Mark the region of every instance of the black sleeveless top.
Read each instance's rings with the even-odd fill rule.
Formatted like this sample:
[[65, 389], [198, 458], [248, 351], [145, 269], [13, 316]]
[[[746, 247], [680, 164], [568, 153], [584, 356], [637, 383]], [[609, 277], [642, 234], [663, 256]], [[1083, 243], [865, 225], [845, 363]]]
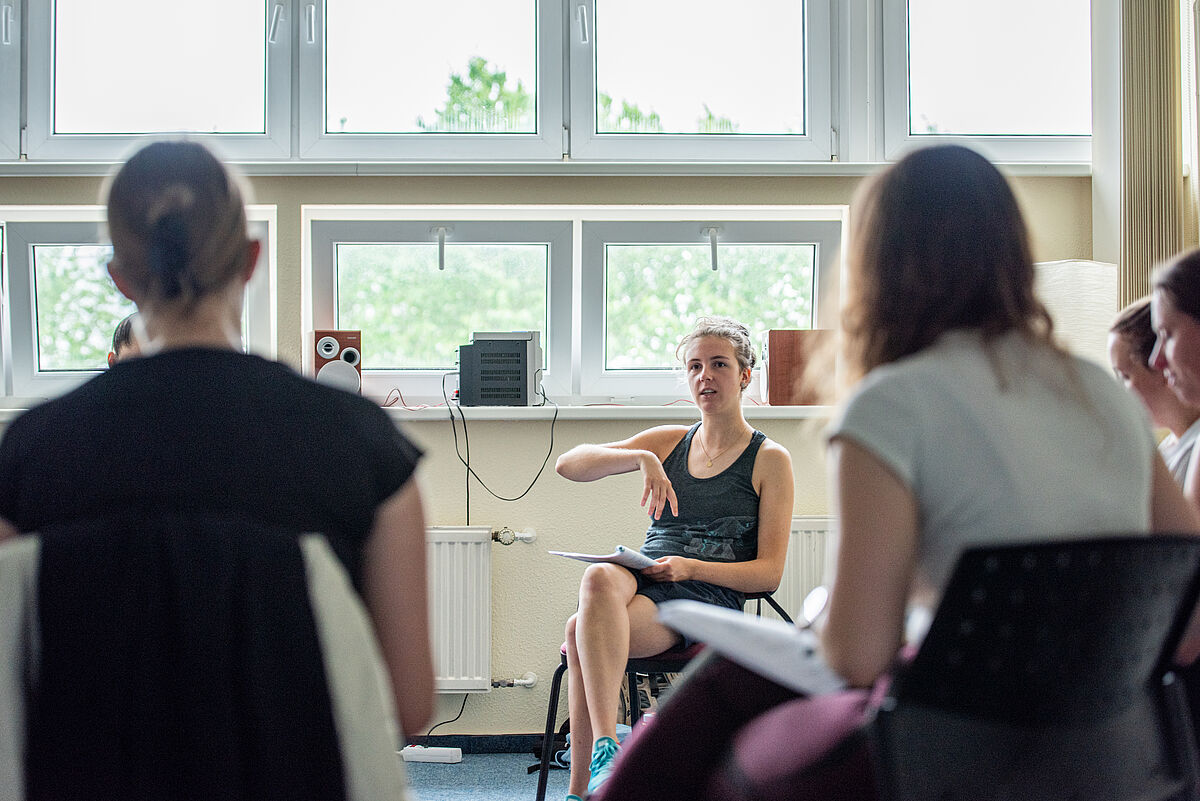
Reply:
[[766, 435], [755, 429], [749, 444], [731, 466], [715, 476], [704, 478], [692, 477], [686, 465], [693, 438], [700, 426], [698, 422], [685, 435], [663, 462], [664, 469], [673, 486], [678, 502], [679, 516], [672, 515], [669, 504], [656, 522], [653, 518], [640, 552], [654, 559], [666, 556], [680, 556], [713, 562], [740, 562], [754, 560], [757, 555], [758, 517], [759, 496], [754, 491], [752, 475], [757, 453]]

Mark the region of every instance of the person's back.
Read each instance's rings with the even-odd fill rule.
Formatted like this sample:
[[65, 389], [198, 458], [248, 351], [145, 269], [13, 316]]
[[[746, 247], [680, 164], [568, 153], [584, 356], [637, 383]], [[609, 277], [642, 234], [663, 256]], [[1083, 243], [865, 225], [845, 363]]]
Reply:
[[1156, 451], [1146, 417], [1131, 397], [1097, 367], [1071, 356], [1055, 342], [1051, 317], [1034, 292], [1035, 275], [1030, 240], [1014, 193], [1001, 173], [979, 154], [957, 145], [916, 150], [864, 185], [858, 194], [848, 259], [847, 302], [843, 315], [846, 378], [859, 383], [829, 434], [831, 485], [841, 538], [822, 642], [828, 663], [853, 686], [869, 686], [889, 668], [906, 636], [905, 617], [911, 606], [935, 604], [953, 564], [965, 545], [1090, 535], [1194, 530], [1197, 524]]
[[163, 512], [218, 513], [300, 533], [324, 533], [354, 576], [367, 607], [387, 666], [402, 728], [411, 734], [426, 721], [433, 707], [433, 669], [429, 646], [422, 503], [413, 472], [421, 452], [409, 443], [381, 409], [362, 398], [317, 385], [284, 367], [240, 352], [245, 288], [258, 264], [261, 244], [248, 236], [243, 183], [200, 143], [181, 140], [153, 142], [132, 155], [106, 186], [107, 223], [114, 247], [108, 270], [118, 289], [138, 307], [140, 358], [120, 362], [74, 392], [23, 415], [9, 426], [0, 445], [0, 536], [124, 511], [134, 519]]
[[1013, 542], [1095, 533], [1128, 533], [1148, 530], [1153, 440], [1141, 411], [1102, 369], [1079, 358], [1070, 358], [1014, 332], [995, 340], [989, 356], [977, 331], [950, 331], [921, 352], [875, 369], [862, 381], [829, 435], [850, 438], [867, 447], [913, 489], [921, 514], [916, 581], [922, 601], [935, 601], [960, 551], [970, 544]]
[[419, 454], [380, 409], [361, 397], [314, 383], [280, 364], [229, 350], [179, 347], [119, 364], [71, 393], [37, 407], [11, 424], [0, 450], [0, 513], [22, 531], [134, 511], [156, 513], [173, 509], [234, 515], [261, 523], [324, 533], [361, 589], [363, 549], [369, 537], [376, 507], [411, 476]]

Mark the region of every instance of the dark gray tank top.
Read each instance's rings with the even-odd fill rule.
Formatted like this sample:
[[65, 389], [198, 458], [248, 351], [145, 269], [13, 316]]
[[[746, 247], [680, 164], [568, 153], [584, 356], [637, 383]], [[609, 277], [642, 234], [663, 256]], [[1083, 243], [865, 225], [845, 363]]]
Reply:
[[654, 559], [674, 555], [715, 562], [738, 562], [753, 560], [757, 554], [758, 512], [759, 499], [753, 488], [752, 475], [758, 450], [766, 437], [762, 432], [755, 430], [747, 447], [729, 468], [710, 478], [695, 478], [686, 467], [693, 438], [701, 424], [697, 423], [685, 435], [663, 462], [664, 469], [673, 486], [678, 502], [679, 516], [672, 515], [669, 505], [656, 522], [653, 518], [640, 552]]

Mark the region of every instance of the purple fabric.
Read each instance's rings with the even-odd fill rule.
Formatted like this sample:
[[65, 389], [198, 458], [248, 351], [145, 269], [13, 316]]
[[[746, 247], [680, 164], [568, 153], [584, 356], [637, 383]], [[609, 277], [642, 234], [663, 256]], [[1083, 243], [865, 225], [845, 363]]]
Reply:
[[875, 801], [878, 797], [863, 725], [872, 705], [872, 694], [862, 689], [813, 698], [803, 697], [714, 654], [707, 654], [696, 660], [685, 678], [652, 720], [635, 728], [618, 754], [615, 771], [591, 801], [700, 801], [826, 801], [844, 799]]
[[619, 751], [614, 773], [598, 792], [590, 797], [591, 801], [694, 801], [701, 798], [711, 772], [720, 764], [734, 734], [745, 724], [764, 712], [798, 696], [793, 692], [711, 653], [706, 653], [693, 662], [685, 680], [676, 688], [654, 717]]
[[855, 690], [812, 698], [800, 698], [786, 702], [754, 719], [737, 733], [722, 765], [713, 773], [704, 797], [711, 801], [875, 801], [877, 794], [863, 724], [868, 716], [868, 691]]

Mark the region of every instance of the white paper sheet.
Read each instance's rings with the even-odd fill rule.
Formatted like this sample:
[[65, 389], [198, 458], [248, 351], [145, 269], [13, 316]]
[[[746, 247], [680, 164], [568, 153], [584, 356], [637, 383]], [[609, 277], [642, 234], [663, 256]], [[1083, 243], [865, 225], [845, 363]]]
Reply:
[[618, 545], [612, 554], [603, 555], [556, 551], [549, 551], [551, 554], [593, 563], [615, 563], [634, 570], [640, 570], [655, 564], [655, 561], [635, 550]]
[[658, 605], [659, 619], [663, 624], [705, 644], [730, 660], [783, 686], [807, 695], [817, 695], [835, 692], [845, 687], [844, 681], [824, 663], [816, 634], [811, 630], [798, 628], [782, 621], [751, 616], [741, 612], [691, 600], [673, 600]]

